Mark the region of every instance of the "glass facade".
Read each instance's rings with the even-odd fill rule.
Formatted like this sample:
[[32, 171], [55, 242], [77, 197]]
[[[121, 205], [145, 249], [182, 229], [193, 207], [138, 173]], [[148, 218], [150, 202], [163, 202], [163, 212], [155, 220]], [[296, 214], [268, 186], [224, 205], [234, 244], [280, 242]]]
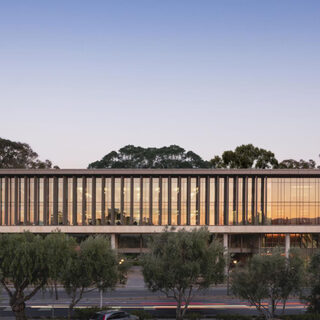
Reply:
[[104, 176], [84, 175], [80, 176], [46, 175], [5, 176], [0, 174], [0, 225], [7, 225], [174, 225], [320, 225], [320, 177], [278, 177], [233, 175], [227, 176], [210, 175], [204, 176], [188, 175], [120, 176]]

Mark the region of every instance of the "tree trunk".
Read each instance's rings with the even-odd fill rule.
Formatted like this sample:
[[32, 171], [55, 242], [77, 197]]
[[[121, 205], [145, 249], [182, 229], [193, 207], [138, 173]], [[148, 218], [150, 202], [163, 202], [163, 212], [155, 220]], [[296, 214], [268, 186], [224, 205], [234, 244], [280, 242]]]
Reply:
[[275, 301], [276, 300], [272, 299], [272, 318], [276, 317], [275, 316]]
[[25, 314], [25, 303], [23, 302], [16, 301], [15, 303], [11, 305], [12, 311], [14, 312], [16, 319], [17, 320], [23, 320], [27, 319], [26, 315]]
[[68, 319], [70, 320], [72, 315], [73, 309], [75, 305], [76, 304], [74, 300], [71, 300], [73, 301], [69, 304], [68, 313]]
[[55, 297], [55, 298], [57, 301], [59, 297], [58, 296], [57, 284], [58, 283], [54, 282]]
[[285, 313], [286, 303], [287, 300], [284, 300], [283, 303], [282, 314], [284, 314]]
[[182, 316], [181, 303], [180, 301], [177, 301], [176, 316], [176, 320], [182, 320], [183, 318]]

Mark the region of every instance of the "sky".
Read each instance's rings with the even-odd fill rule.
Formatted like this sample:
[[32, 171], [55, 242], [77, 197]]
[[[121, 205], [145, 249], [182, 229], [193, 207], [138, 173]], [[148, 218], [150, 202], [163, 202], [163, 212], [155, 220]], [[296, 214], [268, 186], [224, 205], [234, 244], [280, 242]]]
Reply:
[[207, 160], [239, 145], [249, 143], [273, 151], [278, 159], [314, 159], [320, 163], [320, 1], [270, 0], [154, 0], [32, 1], [0, 0], [0, 137], [30, 144], [42, 160], [49, 159], [61, 168], [86, 168], [89, 163], [99, 159], [109, 152], [130, 144], [146, 147], [158, 147], [174, 144], [195, 152]]

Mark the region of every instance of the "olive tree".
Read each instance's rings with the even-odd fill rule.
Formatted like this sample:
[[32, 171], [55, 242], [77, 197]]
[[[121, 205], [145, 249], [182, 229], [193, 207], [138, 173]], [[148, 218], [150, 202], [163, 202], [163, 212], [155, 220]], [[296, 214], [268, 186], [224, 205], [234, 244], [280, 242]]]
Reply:
[[45, 244], [46, 250], [48, 257], [48, 264], [50, 279], [50, 283], [54, 289], [56, 301], [58, 298], [57, 284], [60, 280], [63, 272], [64, 271], [69, 258], [76, 249], [77, 244], [74, 238], [62, 233], [58, 230], [46, 236], [45, 240]]
[[[283, 304], [283, 312], [284, 312], [287, 299], [291, 295], [299, 292], [303, 284], [304, 275], [303, 268], [303, 261], [297, 252], [292, 251], [288, 259], [277, 250], [270, 255], [256, 255], [243, 266], [238, 266], [233, 272], [231, 278], [231, 287], [234, 295], [247, 300], [256, 307], [259, 312], [266, 318], [273, 318], [277, 310], [277, 306], [281, 301]], [[269, 300], [270, 308], [262, 303], [265, 300]]]
[[149, 244], [150, 252], [144, 255], [142, 259], [143, 273], [146, 284], [151, 291], [159, 291], [176, 300], [177, 305], [176, 312], [176, 319], [183, 319], [184, 316], [195, 293], [199, 290], [207, 288], [212, 285], [223, 281], [225, 261], [223, 255], [223, 248], [221, 244], [215, 240], [210, 243], [210, 234], [206, 229], [202, 228], [190, 232], [183, 230], [176, 232], [166, 230], [162, 233], [152, 238]]
[[308, 268], [308, 272], [310, 287], [310, 293], [308, 297], [306, 299], [309, 304], [309, 311], [313, 312], [314, 313], [320, 313], [320, 271], [319, 273], [320, 267], [320, 250], [313, 255]]
[[78, 248], [72, 252], [66, 264], [65, 270], [62, 274], [61, 281], [71, 299], [69, 306], [68, 317], [70, 318], [73, 309], [82, 298], [84, 294], [93, 290], [97, 289], [104, 291], [108, 289], [113, 289], [120, 278], [117, 257], [115, 252], [111, 249], [109, 240], [102, 236], [90, 236], [80, 244]]
[[46, 285], [49, 276], [48, 257], [43, 238], [27, 232], [26, 233], [14, 234], [6, 234], [0, 235], [0, 281], [8, 295], [11, 308], [17, 319], [25, 319], [25, 302], [30, 299], [42, 288]]

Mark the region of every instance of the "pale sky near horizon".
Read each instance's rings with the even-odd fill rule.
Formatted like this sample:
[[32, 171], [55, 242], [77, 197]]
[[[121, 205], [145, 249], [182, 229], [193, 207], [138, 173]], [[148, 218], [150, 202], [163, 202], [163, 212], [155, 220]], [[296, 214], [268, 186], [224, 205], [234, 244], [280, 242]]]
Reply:
[[0, 0], [0, 137], [29, 143], [42, 160], [49, 159], [62, 168], [84, 168], [107, 153], [128, 144], [160, 147], [165, 145], [176, 144], [197, 153], [207, 160], [218, 154], [242, 144], [250, 143], [273, 151], [280, 160], [287, 158], [314, 158], [319, 164], [320, 142], [320, 1], [272, 0], [259, 1], [251, 0], [128, 0], [82, 1], [78, 0], [32, 1]]

